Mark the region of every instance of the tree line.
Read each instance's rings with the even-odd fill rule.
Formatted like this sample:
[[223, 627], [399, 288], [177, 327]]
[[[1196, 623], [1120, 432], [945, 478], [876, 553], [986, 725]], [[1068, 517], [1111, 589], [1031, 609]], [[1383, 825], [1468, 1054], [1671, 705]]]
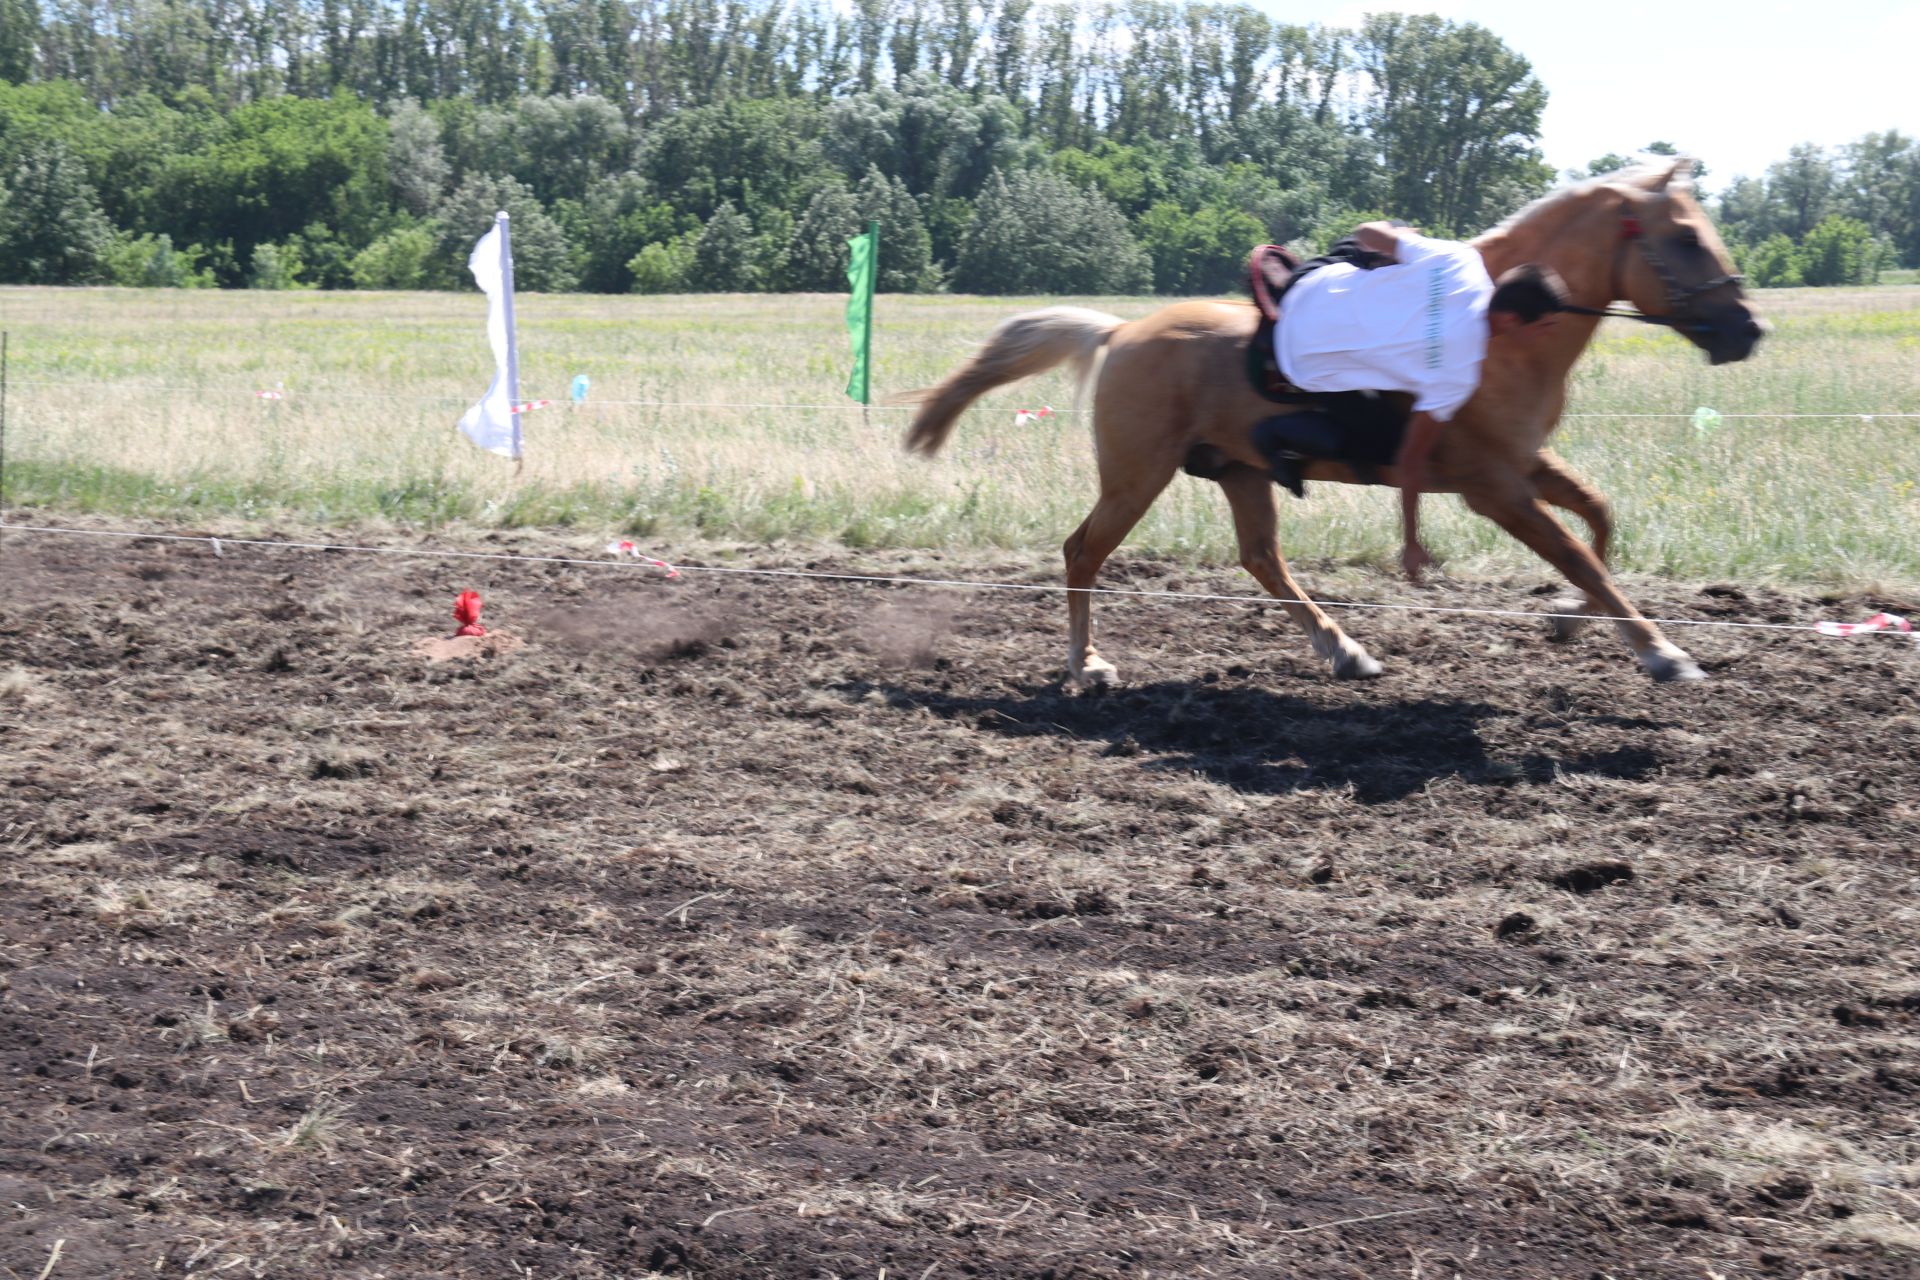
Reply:
[[[854, 0], [477, 0], [0, 0], [0, 279], [16, 282], [238, 287], [449, 288], [463, 285], [466, 250], [500, 208], [513, 215], [517, 281], [530, 291], [841, 290], [847, 237], [875, 218], [882, 222], [884, 291], [1213, 293], [1232, 287], [1254, 243], [1316, 244], [1383, 210], [1444, 235], [1479, 230], [1552, 183], [1536, 142], [1547, 92], [1526, 61], [1483, 27], [1433, 17], [1374, 13], [1353, 30], [1278, 22], [1246, 6], [1166, 0]], [[1887, 133], [1827, 157], [1816, 149], [1728, 189], [1721, 216], [1751, 274], [1812, 283], [1919, 260], [1920, 154], [1912, 140]]]

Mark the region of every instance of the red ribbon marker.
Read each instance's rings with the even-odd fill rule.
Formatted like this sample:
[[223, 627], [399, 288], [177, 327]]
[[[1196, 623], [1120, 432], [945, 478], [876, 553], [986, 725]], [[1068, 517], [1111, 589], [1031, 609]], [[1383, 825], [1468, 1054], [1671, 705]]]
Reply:
[[633, 542], [625, 540], [609, 543], [606, 549], [611, 554], [630, 557], [665, 570], [665, 577], [671, 580], [681, 577], [679, 570], [668, 563], [642, 554]]
[[469, 590], [460, 593], [454, 605], [453, 616], [461, 625], [455, 633], [455, 637], [482, 637], [488, 634], [486, 629], [480, 625], [482, 598], [477, 592]]
[[1816, 631], [1823, 635], [1835, 637], [1846, 637], [1856, 634], [1886, 631], [1891, 631], [1913, 635], [1916, 644], [1920, 646], [1920, 635], [1906, 618], [1890, 613], [1880, 612], [1860, 623], [1847, 623], [1832, 621], [1819, 621], [1814, 624]]

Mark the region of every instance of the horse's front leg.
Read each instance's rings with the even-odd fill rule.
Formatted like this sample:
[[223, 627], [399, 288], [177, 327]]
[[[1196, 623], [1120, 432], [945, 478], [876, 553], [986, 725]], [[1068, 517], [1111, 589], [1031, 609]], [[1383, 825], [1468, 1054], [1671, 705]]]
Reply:
[[[1607, 499], [1592, 483], [1572, 470], [1564, 461], [1550, 450], [1542, 449], [1536, 458], [1530, 478], [1540, 499], [1577, 516], [1588, 527], [1592, 552], [1603, 567], [1607, 564], [1611, 530], [1610, 508]], [[1569, 641], [1584, 629], [1587, 619], [1573, 615], [1577, 613], [1594, 614], [1602, 611], [1598, 603], [1589, 595], [1585, 600], [1561, 596], [1550, 603], [1556, 615], [1548, 620], [1549, 637], [1557, 641]]]
[[1306, 596], [1292, 576], [1277, 541], [1276, 492], [1270, 475], [1256, 467], [1235, 463], [1213, 476], [1225, 493], [1232, 508], [1242, 565], [1266, 591], [1278, 598], [1291, 617], [1308, 632], [1315, 653], [1331, 662], [1336, 677], [1368, 679], [1381, 674], [1381, 665]]
[[1493, 520], [1549, 562], [1583, 593], [1593, 611], [1615, 617], [1617, 629], [1652, 676], [1659, 681], [1705, 679], [1704, 673], [1684, 651], [1672, 643], [1621, 594], [1595, 552], [1579, 540], [1544, 506], [1528, 479], [1516, 472], [1483, 478], [1460, 489], [1470, 509]]

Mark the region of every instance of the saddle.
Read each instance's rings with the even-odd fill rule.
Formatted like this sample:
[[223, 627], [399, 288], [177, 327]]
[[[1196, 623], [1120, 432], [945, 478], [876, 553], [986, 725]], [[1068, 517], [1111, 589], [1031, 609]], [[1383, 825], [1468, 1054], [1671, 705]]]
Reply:
[[1268, 401], [1298, 409], [1315, 410], [1330, 430], [1330, 436], [1314, 429], [1306, 419], [1270, 419], [1262, 426], [1281, 441], [1298, 431], [1304, 438], [1298, 444], [1313, 442], [1308, 455], [1346, 462], [1364, 482], [1376, 482], [1376, 467], [1389, 464], [1396, 458], [1411, 411], [1411, 395], [1363, 391], [1320, 393], [1305, 391], [1293, 384], [1280, 367], [1275, 353], [1274, 330], [1285, 293], [1305, 274], [1333, 262], [1347, 262], [1367, 271], [1383, 264], [1386, 260], [1362, 249], [1351, 239], [1336, 244], [1328, 254], [1301, 263], [1282, 246], [1263, 245], [1253, 251], [1248, 264], [1249, 291], [1261, 317], [1245, 351], [1244, 367], [1253, 389]]
[[1282, 246], [1269, 244], [1257, 247], [1251, 254], [1248, 265], [1249, 291], [1261, 318], [1247, 348], [1245, 363], [1247, 375], [1256, 392], [1274, 403], [1297, 405], [1314, 404], [1318, 397], [1293, 385], [1281, 369], [1275, 354], [1274, 332], [1282, 298], [1302, 269], [1296, 257]]

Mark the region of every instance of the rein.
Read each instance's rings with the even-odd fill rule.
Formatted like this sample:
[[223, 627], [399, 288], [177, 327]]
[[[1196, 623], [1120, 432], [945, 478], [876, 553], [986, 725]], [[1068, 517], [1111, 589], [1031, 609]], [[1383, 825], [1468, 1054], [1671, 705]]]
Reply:
[[[1682, 310], [1697, 296], [1726, 285], [1740, 285], [1746, 277], [1739, 274], [1726, 274], [1694, 286], [1685, 286], [1645, 235], [1637, 217], [1627, 213], [1622, 219], [1621, 232], [1622, 245], [1630, 242], [1637, 245], [1662, 283], [1670, 308], [1675, 312]], [[1702, 321], [1681, 319], [1677, 314], [1651, 315], [1635, 310], [1618, 309], [1611, 307], [1593, 308], [1569, 304], [1560, 309], [1565, 313], [1607, 318], [1620, 318], [1669, 327], [1682, 332], [1708, 332], [1712, 326]]]

